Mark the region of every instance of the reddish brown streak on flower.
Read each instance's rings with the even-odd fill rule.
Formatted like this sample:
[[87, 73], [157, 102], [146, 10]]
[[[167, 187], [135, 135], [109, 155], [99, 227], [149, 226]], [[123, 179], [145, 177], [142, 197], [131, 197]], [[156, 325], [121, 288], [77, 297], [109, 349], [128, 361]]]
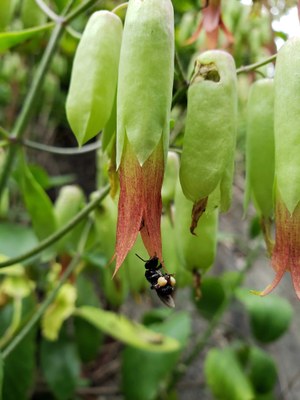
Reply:
[[272, 256], [272, 265], [276, 272], [276, 274], [272, 284], [267, 287], [260, 295], [265, 295], [271, 292], [278, 284], [286, 271], [290, 272], [297, 297], [300, 299], [300, 202], [291, 216], [283, 202], [279, 200], [276, 206], [276, 237], [275, 244]]
[[204, 28], [206, 34], [207, 46], [208, 49], [213, 49], [217, 47], [217, 43], [218, 39], [219, 31], [222, 30], [227, 38], [228, 44], [234, 43], [234, 38], [232, 34], [229, 30], [225, 25], [222, 18], [221, 13], [221, 0], [215, 0], [210, 2], [210, 3], [207, 7], [203, 9], [203, 16], [196, 30], [192, 36], [186, 41], [186, 45], [189, 45], [195, 42]]
[[145, 163], [141, 167], [128, 141], [126, 141], [119, 172], [120, 182], [120, 193], [118, 209], [117, 234], [116, 239], [116, 248], [114, 257], [116, 261], [115, 275], [123, 262], [127, 254], [134, 244], [140, 230], [145, 247], [146, 247], [150, 257], [157, 256], [162, 262], [162, 249], [160, 225], [162, 208], [161, 191], [164, 169], [163, 152], [161, 142], [157, 147]]

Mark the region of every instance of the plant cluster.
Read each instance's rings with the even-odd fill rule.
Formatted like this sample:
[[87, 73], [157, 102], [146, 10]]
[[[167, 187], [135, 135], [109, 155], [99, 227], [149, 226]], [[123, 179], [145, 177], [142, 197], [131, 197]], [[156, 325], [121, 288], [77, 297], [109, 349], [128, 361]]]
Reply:
[[[273, 400], [278, 394], [278, 367], [265, 346], [280, 338], [289, 328], [294, 313], [288, 301], [270, 293], [278, 284], [286, 271], [290, 272], [296, 294], [300, 299], [300, 37], [288, 38], [270, 28], [275, 8], [278, 15], [295, 4], [257, 1], [249, 7], [235, 0], [226, 1], [160, 0], [131, 0], [127, 3], [69, 0], [3, 0], [0, 5], [0, 51], [3, 55], [0, 66], [0, 352], [0, 395], [4, 400], [52, 398], [64, 400], [97, 396], [97, 374], [92, 373], [94, 364], [104, 368], [105, 359], [111, 358], [110, 344], [117, 346], [121, 384], [114, 383], [115, 391], [122, 390], [125, 400], [178, 399], [178, 384], [191, 364], [199, 357], [203, 357], [204, 392], [219, 400]], [[245, 215], [251, 200], [252, 229], [246, 242], [239, 245], [238, 233], [234, 237], [245, 264], [241, 270], [225, 268], [218, 276], [208, 274], [216, 260], [217, 249], [229, 236], [219, 231], [220, 214], [231, 208], [235, 177], [246, 172], [244, 203]], [[76, 156], [81, 161], [80, 168], [84, 176], [93, 169], [98, 179], [91, 194], [70, 175], [47, 173], [35, 152], [63, 157]], [[275, 272], [274, 282], [261, 292], [243, 288], [248, 271], [265, 251]], [[245, 333], [235, 326], [229, 338], [224, 335], [223, 345], [209, 342], [218, 326], [222, 326], [226, 312], [235, 308], [248, 320], [249, 330]], [[80, 147], [60, 147], [55, 144], [56, 137], [74, 138]], [[275, 48], [275, 34], [287, 41], [277, 54]], [[129, 316], [142, 305], [148, 308], [139, 319]], [[204, 325], [203, 332], [194, 332], [194, 315]], [[90, 165], [83, 162], [83, 153], [96, 153]]]

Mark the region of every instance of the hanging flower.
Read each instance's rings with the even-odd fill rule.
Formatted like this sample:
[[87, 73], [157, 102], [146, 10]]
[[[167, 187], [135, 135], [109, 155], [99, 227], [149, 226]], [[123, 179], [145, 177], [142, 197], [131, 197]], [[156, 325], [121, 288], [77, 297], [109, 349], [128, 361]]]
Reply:
[[300, 299], [300, 165], [299, 161], [300, 147], [300, 114], [299, 110], [300, 98], [300, 82], [299, 78], [300, 62], [300, 37], [295, 37], [288, 40], [278, 53], [276, 64], [274, 83], [274, 122], [275, 144], [275, 222], [276, 229], [275, 244], [272, 254], [272, 265], [276, 272], [275, 280], [264, 291], [258, 294], [266, 295], [275, 288], [280, 281], [286, 271], [290, 272], [297, 297]]
[[162, 262], [162, 250], [160, 224], [162, 207], [161, 192], [165, 161], [168, 147], [169, 127], [169, 115], [171, 106], [174, 63], [174, 18], [171, 0], [130, 0], [125, 21], [123, 40], [121, 50], [117, 99], [117, 159], [116, 166], [119, 171], [120, 189], [115, 255], [117, 272], [140, 232], [145, 246], [150, 257], [157, 256]]
[[290, 272], [296, 294], [300, 301], [300, 202], [292, 214], [290, 214], [287, 208], [281, 199], [277, 201], [276, 210], [276, 238], [272, 256], [272, 265], [276, 273], [274, 280], [260, 295], [265, 295], [271, 292], [278, 284], [286, 271]]
[[221, 0], [211, 0], [208, 5], [202, 10], [203, 16], [199, 23], [195, 32], [186, 42], [187, 45], [193, 44], [198, 38], [202, 30], [204, 30], [206, 35], [207, 45], [207, 49], [213, 49], [217, 48], [217, 43], [220, 30], [223, 31], [228, 42], [228, 44], [234, 43], [234, 38], [232, 34], [226, 26], [222, 18], [221, 11]]

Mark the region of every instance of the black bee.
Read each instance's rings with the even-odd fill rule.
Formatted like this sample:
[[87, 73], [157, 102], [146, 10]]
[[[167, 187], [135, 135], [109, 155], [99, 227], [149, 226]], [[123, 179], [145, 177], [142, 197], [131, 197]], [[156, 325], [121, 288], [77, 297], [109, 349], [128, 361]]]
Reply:
[[173, 294], [175, 289], [176, 282], [175, 278], [171, 274], [163, 273], [161, 269], [162, 269], [162, 265], [157, 257], [155, 256], [147, 260], [142, 259], [139, 255], [135, 255], [142, 260], [145, 264], [145, 276], [148, 281], [151, 285], [151, 289], [155, 289], [157, 294], [163, 303], [169, 307], [173, 308], [175, 305], [173, 298]]

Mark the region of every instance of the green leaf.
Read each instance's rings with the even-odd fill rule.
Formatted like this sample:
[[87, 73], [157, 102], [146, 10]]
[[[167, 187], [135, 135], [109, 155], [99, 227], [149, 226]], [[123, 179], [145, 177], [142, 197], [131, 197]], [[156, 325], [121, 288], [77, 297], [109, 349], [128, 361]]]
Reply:
[[16, 2], [12, 0], [1, 0], [0, 5], [0, 31], [2, 31], [6, 29], [6, 27], [10, 24], [11, 20], [16, 4]]
[[0, 227], [0, 254], [4, 254], [9, 257], [14, 257], [20, 255], [36, 246], [37, 242], [38, 242], [36, 237], [33, 232], [32, 228], [27, 227], [11, 223], [1, 222]]
[[27, 210], [31, 218], [33, 227], [36, 234], [39, 239], [44, 239], [56, 231], [56, 220], [54, 212], [54, 208], [48, 196], [37, 181], [35, 179], [23, 159], [19, 167], [23, 170], [17, 173], [20, 174], [21, 188]]
[[210, 319], [216, 314], [222, 305], [226, 297], [226, 296], [222, 281], [220, 278], [214, 277], [206, 277], [202, 280], [201, 287], [201, 298], [195, 301], [198, 310], [205, 318]]
[[249, 357], [248, 364], [248, 368], [249, 372], [248, 375], [256, 392], [262, 395], [267, 394], [272, 391], [277, 381], [277, 372], [276, 365], [273, 359], [266, 352], [262, 350], [257, 347], [251, 347]]
[[51, 342], [44, 340], [42, 341], [41, 350], [41, 363], [44, 376], [51, 390], [58, 400], [69, 400], [70, 398], [74, 398], [74, 394], [80, 375], [80, 363], [75, 345], [68, 338], [61, 338], [57, 341]]
[[218, 349], [212, 349], [209, 351], [205, 360], [204, 371], [207, 383], [212, 392], [217, 399], [224, 400], [252, 400], [255, 398], [254, 393], [249, 381], [245, 375], [232, 349], [226, 348], [222, 350]]
[[179, 344], [177, 340], [171, 338], [147, 329], [142, 325], [129, 320], [122, 315], [107, 311], [98, 308], [87, 306], [77, 308], [75, 315], [83, 318], [107, 334], [122, 342], [138, 348], [156, 352], [168, 352], [178, 350]]
[[249, 313], [251, 329], [254, 336], [257, 340], [263, 343], [268, 343], [276, 340], [288, 330], [293, 314], [293, 309], [287, 300], [274, 295], [269, 295], [265, 297], [260, 297], [250, 293], [247, 289], [237, 289], [236, 294], [237, 298], [243, 303]]
[[161, 308], [155, 308], [148, 311], [143, 315], [142, 323], [147, 326], [149, 326], [157, 323], [161, 323], [167, 319], [173, 312], [173, 310], [169, 308], [163, 307], [159, 307]]
[[29, 391], [32, 386], [34, 378], [35, 356], [35, 329], [32, 329], [27, 335], [14, 349], [5, 360], [3, 386], [3, 399], [8, 400], [28, 400]]
[[21, 20], [23, 24], [24, 27], [27, 28], [40, 25], [45, 23], [47, 19], [47, 17], [43, 10], [39, 7], [35, 0], [23, 0], [22, 2], [21, 13]]
[[[255, 82], [252, 86], [249, 94], [248, 107], [246, 146], [246, 154], [247, 168], [246, 183], [247, 191], [251, 195], [258, 213], [267, 218], [273, 216], [273, 197], [274, 175], [275, 164], [274, 157], [275, 148], [274, 141], [274, 85], [272, 79], [262, 79]], [[245, 209], [247, 202], [245, 198]]]
[[58, 339], [59, 333], [64, 321], [70, 317], [73, 311], [75, 306], [76, 296], [76, 290], [72, 283], [66, 283], [60, 288], [59, 292], [54, 300], [49, 306], [44, 313], [41, 321], [43, 336], [48, 340], [53, 341]]
[[41, 26], [23, 30], [19, 31], [16, 31], [0, 33], [0, 53], [2, 53], [14, 46], [23, 42], [37, 35], [42, 32], [46, 31], [54, 27], [56, 25], [52, 22]]
[[9, 325], [12, 319], [13, 313], [13, 306], [12, 302], [10, 302], [5, 305], [6, 306], [1, 307], [0, 312], [0, 337], [2, 337]]
[[190, 332], [190, 327], [191, 323], [189, 315], [185, 311], [177, 314], [174, 314], [163, 323], [157, 324], [150, 326], [154, 330], [172, 337], [180, 342], [181, 348], [171, 353], [154, 353], [130, 347], [124, 349], [122, 361], [123, 388], [126, 400], [149, 400], [156, 399], [159, 390], [168, 377], [170, 373], [176, 366], [181, 352], [186, 345]]
[[40, 166], [41, 165], [33, 164], [28, 165], [28, 166], [30, 170], [36, 181], [40, 184], [43, 189], [47, 190], [54, 187], [59, 186], [61, 186], [69, 184], [75, 181], [76, 180], [76, 176], [74, 174], [70, 174], [54, 176], [49, 176], [45, 169]]

